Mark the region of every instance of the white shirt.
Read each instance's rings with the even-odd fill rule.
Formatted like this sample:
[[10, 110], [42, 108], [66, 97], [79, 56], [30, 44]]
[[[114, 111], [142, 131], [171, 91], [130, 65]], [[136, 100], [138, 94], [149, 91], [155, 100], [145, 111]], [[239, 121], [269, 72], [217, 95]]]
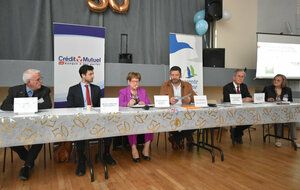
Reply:
[[[233, 81], [233, 84], [235, 88], [236, 93], [237, 91], [237, 87], [238, 85], [234, 83], [236, 82]], [[241, 94], [241, 89], [239, 84], [239, 89], [239, 90]]]
[[[172, 84], [174, 93], [174, 96], [176, 99], [181, 97], [181, 82], [177, 88], [173, 85], [173, 82]], [[178, 103], [177, 101], [176, 105], [181, 104], [182, 104], [182, 100], [178, 100]]]

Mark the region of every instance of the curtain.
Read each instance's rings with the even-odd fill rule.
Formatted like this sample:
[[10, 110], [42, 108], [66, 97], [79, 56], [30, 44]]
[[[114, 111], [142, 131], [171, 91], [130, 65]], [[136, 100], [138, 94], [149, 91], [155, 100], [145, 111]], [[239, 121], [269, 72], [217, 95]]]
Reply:
[[106, 27], [105, 62], [109, 62], [113, 63], [118, 62], [118, 55], [120, 52], [120, 40], [122, 32], [128, 34], [128, 53], [133, 54], [133, 62], [143, 64], [169, 64], [169, 32], [191, 34], [196, 35], [193, 17], [196, 12], [204, 8], [204, 0], [131, 0], [129, 9], [126, 14], [122, 14], [114, 13], [109, 7], [104, 13], [96, 13], [89, 10], [85, 0], [32, 0], [28, 1], [10, 0], [0, 0], [0, 59], [39, 60], [53, 60], [53, 22], [98, 26]]

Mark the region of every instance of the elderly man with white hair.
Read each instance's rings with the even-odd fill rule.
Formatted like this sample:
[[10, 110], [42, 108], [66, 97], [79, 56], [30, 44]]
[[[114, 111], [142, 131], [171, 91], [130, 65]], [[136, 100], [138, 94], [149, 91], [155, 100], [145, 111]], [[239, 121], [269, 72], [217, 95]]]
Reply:
[[[39, 70], [31, 69], [27, 69], [23, 74], [23, 80], [25, 84], [20, 85], [12, 87], [8, 90], [8, 95], [1, 106], [1, 109], [7, 111], [12, 111], [14, 103], [14, 98], [19, 97], [38, 97], [38, 109], [47, 109], [52, 107], [50, 96], [50, 89], [42, 85], [42, 78]], [[26, 181], [29, 177], [29, 172], [34, 166], [34, 162], [38, 155], [42, 147], [42, 144], [35, 144], [37, 145], [32, 145], [30, 149], [28, 150], [23, 146], [10, 147], [17, 153], [21, 159], [25, 161], [24, 165], [21, 169], [19, 174], [19, 178]]]

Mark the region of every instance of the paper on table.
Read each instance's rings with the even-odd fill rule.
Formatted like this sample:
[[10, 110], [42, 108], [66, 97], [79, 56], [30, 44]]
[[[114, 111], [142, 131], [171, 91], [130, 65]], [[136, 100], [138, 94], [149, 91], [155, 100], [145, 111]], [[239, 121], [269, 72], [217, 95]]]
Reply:
[[233, 104], [241, 105], [242, 103], [242, 98], [241, 94], [232, 94], [228, 95], [230, 96], [230, 103]]
[[187, 94], [186, 96], [180, 97], [175, 97], [175, 99], [180, 100], [182, 100], [192, 95], [191, 94], [191, 93]]

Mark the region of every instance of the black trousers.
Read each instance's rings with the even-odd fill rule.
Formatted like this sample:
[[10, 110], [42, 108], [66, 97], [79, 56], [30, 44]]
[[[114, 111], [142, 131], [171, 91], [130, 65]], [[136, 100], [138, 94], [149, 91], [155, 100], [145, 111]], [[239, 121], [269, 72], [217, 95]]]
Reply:
[[183, 139], [186, 137], [190, 136], [197, 130], [195, 129], [191, 130], [189, 130], [179, 131], [181, 132], [177, 131], [170, 132], [174, 138], [175, 142], [178, 143]]
[[[75, 143], [77, 147], [78, 159], [79, 162], [85, 162], [85, 154], [88, 154], [85, 149], [85, 143], [89, 141], [87, 140], [82, 140], [80, 141], [76, 141]], [[112, 142], [112, 138], [105, 138], [103, 139], [104, 141], [104, 154], [109, 154], [110, 148]]]
[[244, 130], [249, 128], [250, 126], [251, 125], [247, 125], [245, 126], [237, 126], [235, 129], [235, 137], [242, 137], [243, 136], [243, 132]]
[[17, 153], [21, 159], [25, 161], [25, 163], [24, 165], [29, 167], [33, 167], [34, 163], [34, 162], [42, 148], [43, 144], [35, 144], [37, 145], [32, 145], [30, 149], [27, 152], [27, 149], [23, 146], [19, 146], [11, 147], [11, 149]]

